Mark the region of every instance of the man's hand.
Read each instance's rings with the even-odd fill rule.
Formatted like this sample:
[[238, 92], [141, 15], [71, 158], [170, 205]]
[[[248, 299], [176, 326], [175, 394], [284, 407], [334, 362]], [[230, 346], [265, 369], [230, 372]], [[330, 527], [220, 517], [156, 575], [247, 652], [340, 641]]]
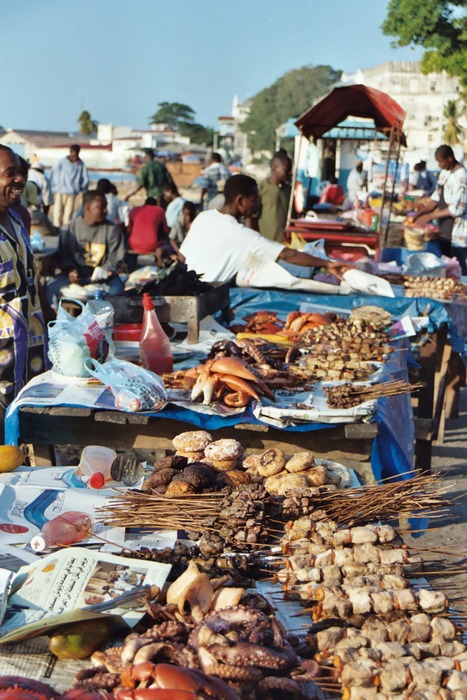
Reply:
[[431, 222], [433, 218], [433, 214], [429, 213], [428, 214], [424, 214], [417, 217], [413, 219], [413, 220], [417, 222], [417, 224], [422, 226], [427, 224]]
[[68, 279], [71, 285], [72, 284], [79, 284], [79, 279], [80, 279], [78, 270], [77, 269], [73, 269], [68, 272]]
[[352, 264], [343, 262], [330, 261], [325, 265], [326, 271], [335, 276], [339, 279], [343, 280], [343, 274], [350, 269], [354, 267]]
[[94, 282], [106, 281], [111, 274], [111, 272], [101, 267], [97, 266], [96, 266], [93, 271], [93, 272], [91, 276], [91, 280]]

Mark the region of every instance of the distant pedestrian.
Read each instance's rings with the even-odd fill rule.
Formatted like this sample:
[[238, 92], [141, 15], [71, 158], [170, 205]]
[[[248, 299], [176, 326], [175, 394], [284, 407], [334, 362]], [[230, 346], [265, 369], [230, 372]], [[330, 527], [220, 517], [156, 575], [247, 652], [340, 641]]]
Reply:
[[223, 163], [221, 155], [218, 153], [213, 153], [211, 157], [210, 165], [204, 169], [203, 174], [203, 187], [202, 187], [200, 203], [202, 208], [207, 209], [209, 208], [209, 203], [218, 195], [219, 191], [223, 191], [226, 181], [230, 178], [232, 174], [229, 170]]
[[155, 198], [160, 206], [163, 204], [162, 191], [165, 185], [169, 183], [173, 183], [172, 177], [164, 164], [154, 158], [154, 151], [151, 149], [145, 149], [144, 154], [143, 165], [137, 176], [138, 187], [129, 193], [124, 199], [127, 201], [143, 188], [145, 188], [147, 197]]
[[78, 194], [83, 193], [87, 190], [89, 183], [88, 170], [79, 156], [80, 150], [80, 145], [71, 145], [69, 155], [59, 161], [52, 170], [51, 179], [51, 184], [54, 197], [54, 216], [53, 223], [58, 229], [68, 226], [72, 218], [76, 200]]

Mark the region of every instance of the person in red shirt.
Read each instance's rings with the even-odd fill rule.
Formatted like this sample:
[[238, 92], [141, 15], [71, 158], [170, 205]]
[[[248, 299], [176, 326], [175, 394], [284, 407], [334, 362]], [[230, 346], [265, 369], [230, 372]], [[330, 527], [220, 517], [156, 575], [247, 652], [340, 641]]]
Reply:
[[319, 204], [329, 204], [333, 206], [339, 206], [343, 204], [345, 196], [342, 186], [338, 184], [337, 178], [334, 176], [330, 176], [329, 181], [322, 193], [319, 200]]
[[130, 210], [128, 229], [129, 233], [128, 244], [128, 250], [141, 255], [155, 254], [157, 262], [166, 244], [169, 230], [166, 220], [164, 209], [158, 206], [156, 198], [148, 197], [144, 205], [135, 207]]

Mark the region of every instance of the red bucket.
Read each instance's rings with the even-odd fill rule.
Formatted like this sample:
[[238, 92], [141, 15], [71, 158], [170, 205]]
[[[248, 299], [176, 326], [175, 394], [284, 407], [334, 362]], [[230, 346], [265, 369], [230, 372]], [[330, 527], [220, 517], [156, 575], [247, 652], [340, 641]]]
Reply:
[[119, 324], [114, 326], [113, 331], [113, 337], [115, 341], [133, 341], [139, 342], [142, 330], [142, 324]]

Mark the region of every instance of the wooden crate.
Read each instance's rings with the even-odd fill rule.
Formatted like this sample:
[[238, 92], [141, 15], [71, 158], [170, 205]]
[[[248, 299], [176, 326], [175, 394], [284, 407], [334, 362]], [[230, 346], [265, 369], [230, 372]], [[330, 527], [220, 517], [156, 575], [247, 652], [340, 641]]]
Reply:
[[[199, 336], [199, 324], [203, 318], [220, 310], [225, 320], [229, 320], [230, 300], [228, 283], [215, 283], [213, 288], [196, 296], [159, 296], [153, 298], [157, 315], [160, 322], [165, 323], [187, 323], [188, 330], [187, 341], [191, 343], [197, 343]], [[142, 323], [143, 311], [141, 297], [131, 297], [120, 296], [108, 298], [115, 308], [115, 323]]]

